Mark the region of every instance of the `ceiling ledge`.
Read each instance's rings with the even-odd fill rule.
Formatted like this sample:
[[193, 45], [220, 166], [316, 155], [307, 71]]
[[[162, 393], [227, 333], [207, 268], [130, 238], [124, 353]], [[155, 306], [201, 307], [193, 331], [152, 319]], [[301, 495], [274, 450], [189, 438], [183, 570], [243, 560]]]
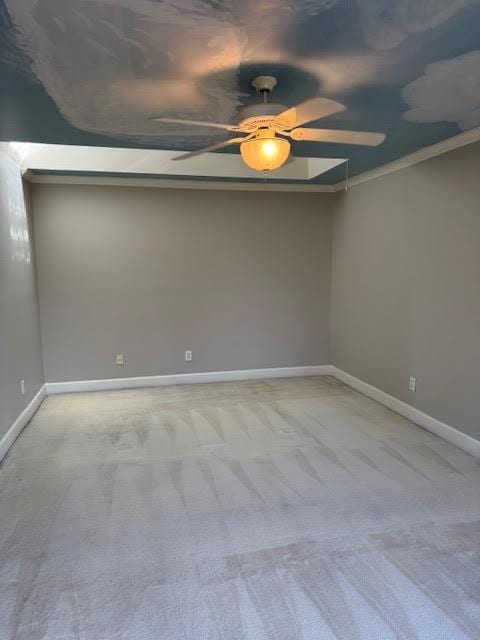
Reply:
[[[239, 154], [231, 154], [207, 153], [180, 161], [176, 160], [179, 152], [156, 149], [123, 149], [117, 148], [50, 145], [42, 145], [35, 149], [24, 159], [23, 169], [43, 173], [72, 173], [90, 175], [97, 173], [123, 175], [133, 178], [152, 178], [194, 180], [198, 178], [219, 181], [254, 181], [263, 182], [263, 174], [252, 169], [245, 164]], [[268, 174], [268, 181], [271, 185], [276, 182], [307, 182], [332, 169], [346, 162], [344, 158], [312, 158], [292, 156], [289, 161], [275, 171]]]
[[27, 170], [24, 174], [24, 178], [34, 184], [59, 184], [105, 186], [163, 188], [206, 190], [264, 191], [271, 192], [304, 192], [333, 193], [335, 188], [331, 185], [305, 184], [265, 182], [259, 183], [209, 181], [160, 178], [143, 178], [99, 176], [59, 175], [39, 175]]
[[[91, 160], [97, 148], [72, 147], [78, 161], [82, 148], [87, 150], [88, 164], [83, 167], [83, 162], [71, 164], [65, 157], [63, 162], [50, 164], [45, 159], [50, 149], [55, 149], [56, 153], [61, 153], [62, 147], [43, 145], [31, 145], [38, 147], [38, 153], [33, 153], [26, 158], [23, 163], [24, 178], [33, 183], [64, 184], [81, 184], [165, 188], [174, 188], [214, 190], [301, 192], [315, 192], [328, 193], [339, 192], [346, 189], [409, 167], [435, 157], [476, 142], [480, 140], [480, 126], [419, 150], [375, 169], [331, 185], [300, 182], [278, 182], [272, 177], [266, 182], [219, 181], [214, 179], [198, 180], [193, 175], [180, 179], [164, 177], [132, 177], [131, 173], [125, 177], [102, 175], [102, 171], [107, 173], [111, 166], [109, 162], [102, 164], [98, 169], [98, 175], [75, 175], [68, 172], [92, 167]], [[316, 167], [314, 162], [322, 163], [324, 159], [315, 159], [295, 159], [302, 161], [308, 160], [309, 164], [301, 167], [301, 171], [308, 171]], [[220, 163], [224, 159], [232, 158], [231, 154], [208, 154], [215, 156], [215, 161]], [[60, 174], [37, 174], [32, 170], [57, 170]], [[132, 165], [122, 167], [126, 174], [132, 170]], [[344, 160], [332, 159], [336, 166]], [[234, 179], [241, 180], [240, 176]], [[116, 151], [103, 149], [105, 151]]]

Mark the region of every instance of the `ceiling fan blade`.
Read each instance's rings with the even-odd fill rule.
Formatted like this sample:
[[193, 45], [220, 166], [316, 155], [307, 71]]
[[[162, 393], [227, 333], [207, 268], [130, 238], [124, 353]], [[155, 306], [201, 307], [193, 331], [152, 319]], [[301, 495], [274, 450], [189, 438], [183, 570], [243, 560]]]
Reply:
[[232, 138], [232, 139], [218, 143], [190, 152], [174, 157], [173, 160], [184, 160], [189, 159], [202, 154], [217, 150], [224, 147], [234, 144], [239, 144], [245, 140], [246, 140], [253, 136], [246, 136], [244, 137]]
[[314, 121], [345, 110], [345, 106], [335, 101], [325, 98], [318, 97], [306, 101], [287, 110], [276, 116], [274, 123], [279, 125], [285, 129], [289, 129], [299, 126], [308, 122]]
[[235, 131], [239, 130], [237, 126], [232, 125], [212, 122], [193, 120], [184, 120], [175, 118], [163, 117], [157, 117], [155, 116], [148, 119], [154, 122], [159, 122], [169, 124], [175, 124], [187, 126], [200, 126], [204, 127], [220, 129], [224, 130]]
[[333, 143], [367, 146], [377, 146], [385, 140], [386, 136], [384, 133], [355, 131], [327, 129], [296, 128], [288, 134], [295, 140], [302, 141], [311, 141]]

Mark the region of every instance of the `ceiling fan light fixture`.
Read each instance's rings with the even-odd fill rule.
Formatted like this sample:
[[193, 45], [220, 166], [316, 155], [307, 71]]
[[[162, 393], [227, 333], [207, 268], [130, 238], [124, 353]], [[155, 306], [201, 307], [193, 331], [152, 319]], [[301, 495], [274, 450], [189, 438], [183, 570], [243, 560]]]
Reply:
[[288, 159], [291, 147], [290, 143], [285, 137], [300, 141], [367, 146], [374, 147], [382, 143], [386, 137], [384, 133], [376, 132], [305, 128], [301, 126], [346, 110], [345, 106], [333, 100], [318, 96], [289, 108], [268, 101], [267, 97], [278, 82], [273, 76], [260, 76], [253, 79], [252, 84], [258, 92], [264, 94], [264, 103], [244, 106], [239, 114], [239, 121], [238, 125], [216, 123], [208, 121], [188, 120], [166, 117], [152, 117], [153, 120], [170, 124], [179, 124], [218, 128], [247, 135], [233, 138], [182, 154], [172, 160], [185, 160], [232, 145], [239, 144], [242, 158], [246, 165], [257, 171], [268, 172], [281, 167]]
[[258, 130], [254, 138], [241, 143], [240, 150], [243, 161], [252, 169], [260, 171], [271, 171], [276, 169], [283, 165], [289, 157], [291, 145], [288, 141], [275, 135], [275, 131], [267, 128]]

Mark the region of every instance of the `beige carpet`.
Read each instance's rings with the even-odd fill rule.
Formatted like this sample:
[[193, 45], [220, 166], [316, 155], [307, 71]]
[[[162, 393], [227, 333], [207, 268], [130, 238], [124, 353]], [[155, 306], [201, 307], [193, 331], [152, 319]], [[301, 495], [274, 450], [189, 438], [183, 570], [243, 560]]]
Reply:
[[480, 466], [473, 458], [339, 383], [329, 377], [215, 384], [49, 397], [0, 467], [0, 640], [158, 640], [471, 640], [480, 638]]

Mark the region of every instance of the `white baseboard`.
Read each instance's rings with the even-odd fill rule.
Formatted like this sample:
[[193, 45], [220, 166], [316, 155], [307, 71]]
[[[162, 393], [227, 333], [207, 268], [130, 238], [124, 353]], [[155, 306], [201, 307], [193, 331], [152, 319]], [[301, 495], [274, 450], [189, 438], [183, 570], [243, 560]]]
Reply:
[[196, 373], [126, 378], [45, 383], [0, 441], [0, 462], [6, 454], [18, 436], [37, 411], [46, 395], [52, 394], [148, 387], [154, 387], [172, 385], [261, 379], [332, 375], [337, 379], [438, 436], [477, 458], [480, 458], [480, 441], [437, 419], [361, 380], [331, 365], [293, 367]]
[[437, 419], [361, 380], [349, 374], [344, 371], [332, 366], [331, 371], [332, 375], [337, 379], [399, 414], [423, 428], [431, 432], [477, 458], [480, 458], [480, 441]]
[[42, 403], [47, 394], [46, 385], [42, 385], [42, 386], [35, 396], [28, 405], [21, 413], [0, 441], [0, 461], [4, 458], [8, 451], [22, 431], [30, 421]]
[[192, 373], [183, 374], [165, 375], [124, 378], [59, 382], [52, 382], [46, 383], [47, 393], [52, 394], [110, 390], [147, 387], [155, 387], [171, 385], [190, 384], [260, 379], [298, 377], [326, 375], [331, 375], [332, 369], [330, 365], [318, 365], [316, 366], [306, 366], [228, 371]]

